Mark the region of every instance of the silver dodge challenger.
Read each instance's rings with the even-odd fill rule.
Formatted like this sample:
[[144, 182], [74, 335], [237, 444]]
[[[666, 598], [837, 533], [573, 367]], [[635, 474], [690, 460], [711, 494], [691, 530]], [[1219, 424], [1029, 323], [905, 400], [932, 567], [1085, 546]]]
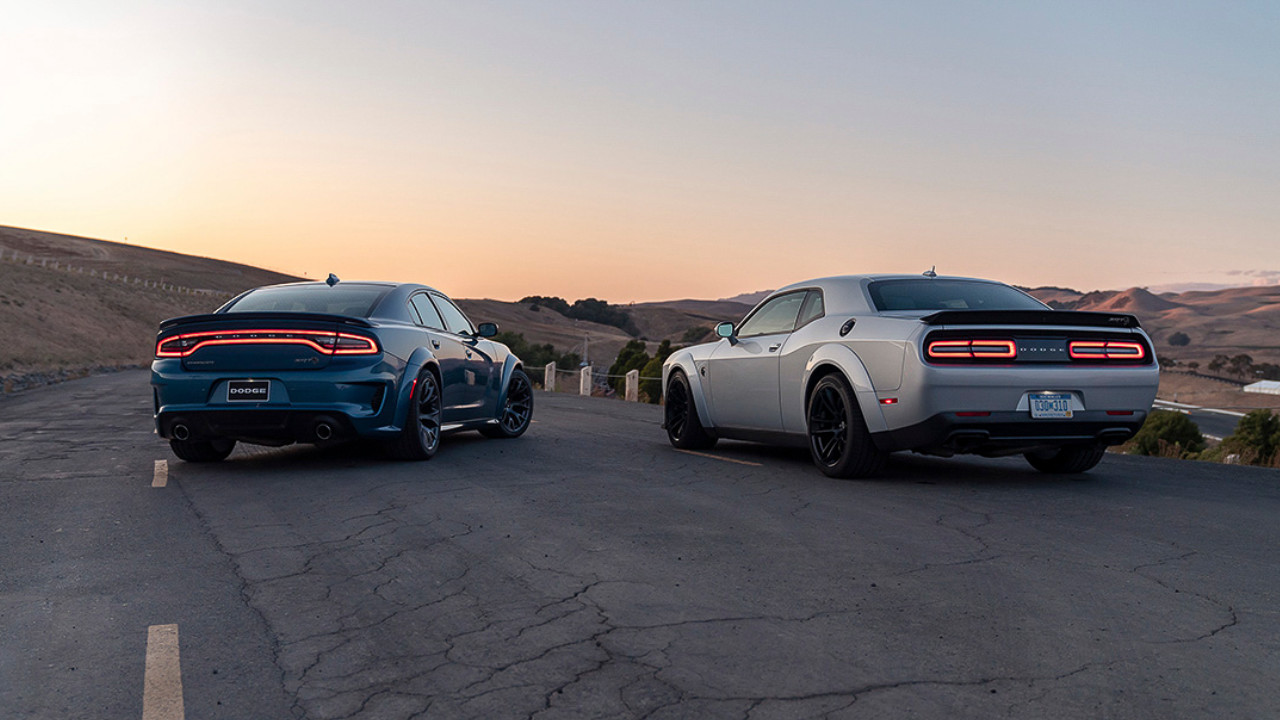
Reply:
[[938, 276], [931, 271], [922, 275], [865, 275], [822, 278], [794, 284], [772, 293], [737, 324], [722, 322], [716, 329], [719, 340], [686, 348], [671, 355], [662, 368], [666, 400], [663, 425], [673, 446], [684, 449], [710, 448], [719, 438], [807, 446], [822, 472], [833, 477], [864, 477], [878, 473], [892, 451], [908, 450], [938, 456], [971, 453], [989, 457], [1022, 454], [1032, 466], [1046, 473], [1079, 473], [1096, 466], [1108, 446], [1126, 442], [1143, 424], [1156, 394], [1159, 370], [1150, 339], [1132, 314], [1055, 310], [1009, 285], [987, 280]]

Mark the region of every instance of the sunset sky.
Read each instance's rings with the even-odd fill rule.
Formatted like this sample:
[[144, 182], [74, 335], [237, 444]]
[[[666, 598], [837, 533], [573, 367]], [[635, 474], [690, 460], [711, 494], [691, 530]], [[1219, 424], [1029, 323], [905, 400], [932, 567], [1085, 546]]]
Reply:
[[1280, 5], [1275, 2], [602, 2], [72, 2], [10, 3], [0, 24], [0, 222], [238, 261], [291, 273], [426, 282], [459, 297], [594, 296], [617, 302], [727, 296], [834, 273], [927, 271], [1088, 289], [1191, 282], [1274, 282], [1280, 274]]

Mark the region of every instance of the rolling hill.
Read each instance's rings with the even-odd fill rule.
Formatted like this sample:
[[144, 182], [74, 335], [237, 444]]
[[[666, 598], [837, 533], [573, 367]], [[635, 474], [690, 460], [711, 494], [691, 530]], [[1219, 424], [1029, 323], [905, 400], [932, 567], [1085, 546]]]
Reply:
[[[256, 286], [301, 279], [247, 265], [74, 236], [0, 226], [0, 327], [8, 341], [0, 346], [0, 386], [11, 389], [108, 368], [148, 364], [156, 326], [165, 317], [211, 311], [237, 293]], [[1062, 287], [1031, 288], [1027, 291], [1058, 308], [1134, 313], [1155, 340], [1160, 356], [1205, 365], [1216, 355], [1250, 354], [1256, 362], [1280, 363], [1280, 286], [1154, 294], [1143, 288], [1085, 293]], [[503, 330], [522, 334], [527, 341], [581, 354], [585, 339], [592, 364], [608, 368], [619, 349], [633, 338], [616, 327], [568, 318], [547, 308], [488, 299], [459, 299], [459, 303], [475, 321], [496, 321]], [[663, 338], [678, 344], [700, 334], [707, 338], [717, 321], [738, 321], [749, 310], [758, 292], [727, 300], [680, 300], [624, 305], [651, 352]], [[1188, 344], [1175, 346], [1168, 342], [1175, 331], [1187, 335]]]

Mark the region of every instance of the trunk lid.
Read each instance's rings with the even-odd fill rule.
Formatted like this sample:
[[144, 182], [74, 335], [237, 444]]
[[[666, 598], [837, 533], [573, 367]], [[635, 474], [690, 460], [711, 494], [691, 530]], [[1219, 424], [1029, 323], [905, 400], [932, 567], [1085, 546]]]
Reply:
[[336, 353], [343, 354], [355, 347], [367, 353], [377, 351], [376, 339], [367, 330], [373, 326], [367, 320], [344, 316], [309, 313], [264, 313], [229, 313], [189, 316], [167, 320], [161, 323], [157, 337], [156, 356], [160, 358], [180, 358], [184, 369], [194, 371], [235, 372], [325, 369]]

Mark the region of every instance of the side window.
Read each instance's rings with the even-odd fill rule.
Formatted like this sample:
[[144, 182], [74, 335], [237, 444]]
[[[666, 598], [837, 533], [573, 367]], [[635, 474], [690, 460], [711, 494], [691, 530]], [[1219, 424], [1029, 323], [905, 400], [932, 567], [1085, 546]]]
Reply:
[[795, 327], [799, 311], [807, 296], [807, 291], [799, 291], [774, 298], [765, 303], [738, 328], [737, 335], [743, 337], [791, 332]]
[[797, 329], [806, 325], [815, 320], [819, 319], [825, 315], [824, 301], [821, 290], [810, 290], [802, 307], [796, 325]]
[[464, 314], [448, 299], [440, 295], [434, 295], [433, 299], [444, 319], [446, 327], [450, 332], [461, 335], [474, 334], [475, 330]]
[[427, 295], [422, 293], [412, 296], [410, 301], [420, 320], [420, 324], [433, 329], [444, 330], [445, 326], [439, 313], [431, 302]]

